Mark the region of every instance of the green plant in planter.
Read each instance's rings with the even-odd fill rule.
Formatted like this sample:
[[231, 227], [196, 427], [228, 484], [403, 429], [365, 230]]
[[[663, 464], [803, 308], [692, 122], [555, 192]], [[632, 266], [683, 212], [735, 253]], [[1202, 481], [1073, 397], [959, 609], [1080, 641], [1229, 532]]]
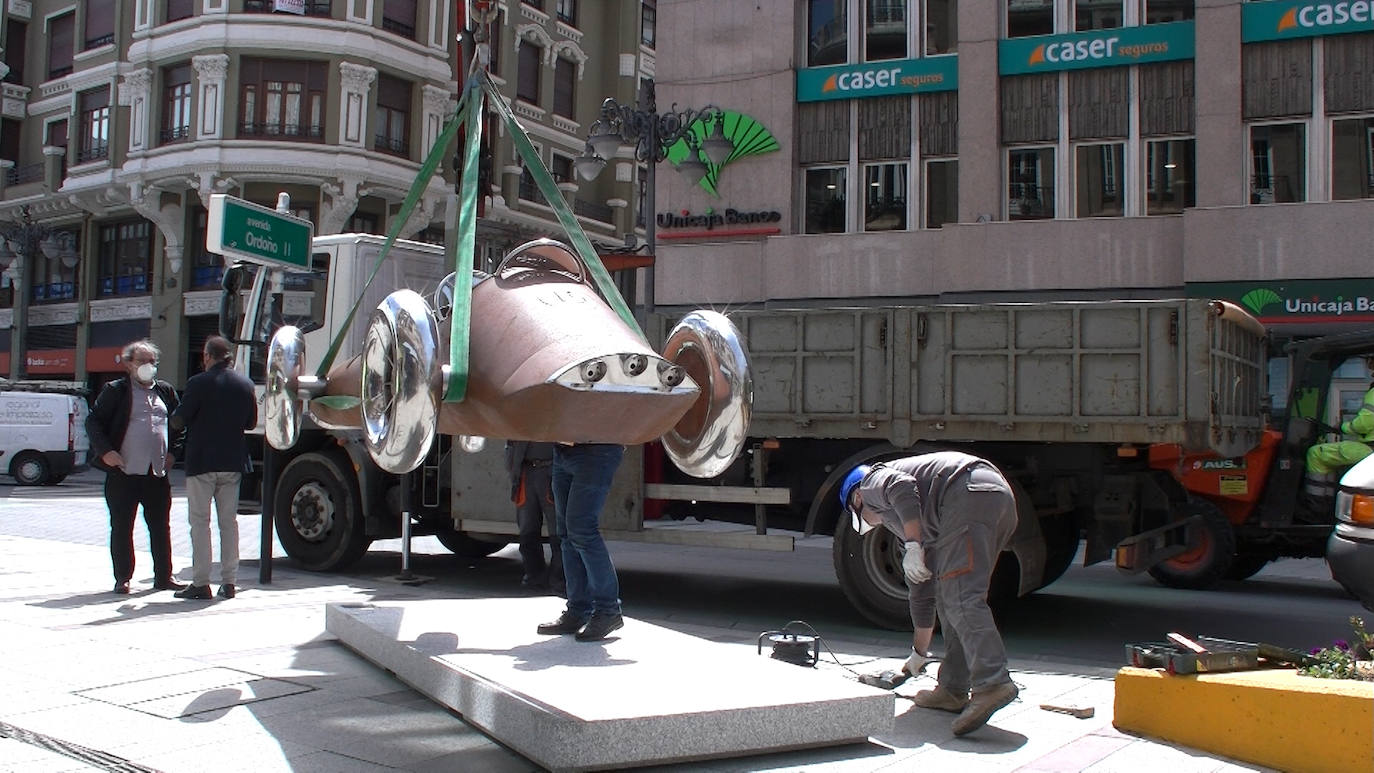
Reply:
[[1338, 640], [1329, 647], [1315, 648], [1310, 651], [1315, 661], [1299, 669], [1298, 674], [1320, 678], [1365, 680], [1374, 681], [1374, 666], [1367, 662], [1374, 650], [1374, 634], [1365, 631], [1364, 622], [1359, 616], [1352, 616], [1349, 620], [1356, 638], [1355, 646], [1344, 640]]

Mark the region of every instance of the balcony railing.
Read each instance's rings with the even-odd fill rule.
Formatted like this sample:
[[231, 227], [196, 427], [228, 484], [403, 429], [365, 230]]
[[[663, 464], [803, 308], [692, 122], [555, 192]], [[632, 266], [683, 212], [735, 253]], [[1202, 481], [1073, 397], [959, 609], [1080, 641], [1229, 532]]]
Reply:
[[382, 134], [377, 134], [374, 139], [374, 146], [377, 151], [407, 158], [409, 158], [409, 143], [404, 139], [394, 139]]
[[573, 203], [573, 210], [575, 214], [603, 223], [613, 223], [613, 209], [607, 205], [576, 198]]
[[402, 21], [386, 17], [383, 17], [382, 28], [386, 31], [411, 40], [415, 40], [415, 28], [413, 24], [408, 24]]
[[109, 144], [100, 144], [80, 149], [77, 154], [77, 163], [79, 164], [108, 158]]
[[7, 184], [13, 185], [44, 180], [45, 164], [41, 162], [40, 163], [30, 164], [13, 167], [7, 170]]
[[[305, 15], [312, 16], [328, 17], [332, 15], [332, 2], [325, 0], [305, 3]], [[276, 11], [274, 0], [245, 0], [244, 7], [244, 13], [272, 13]]]
[[164, 128], [160, 132], [160, 142], [163, 144], [169, 144], [187, 141], [190, 136], [190, 127], [188, 125]]
[[1009, 190], [1008, 212], [1011, 219], [1025, 219], [1048, 218], [1053, 217], [1054, 190], [1053, 186], [1041, 186], [1030, 183], [1010, 183]]
[[48, 80], [54, 80], [68, 75], [73, 71], [73, 67], [70, 65], [50, 69], [48, 75]]
[[532, 179], [522, 178], [519, 184], [518, 193], [521, 200], [547, 205], [547, 201], [536, 184]]
[[86, 40], [84, 50], [90, 50], [104, 46], [113, 44], [114, 40], [113, 33], [91, 39]]
[[247, 137], [269, 137], [295, 140], [322, 141], [324, 134], [322, 126], [304, 126], [296, 124], [260, 123], [241, 123], [239, 129], [239, 135]]

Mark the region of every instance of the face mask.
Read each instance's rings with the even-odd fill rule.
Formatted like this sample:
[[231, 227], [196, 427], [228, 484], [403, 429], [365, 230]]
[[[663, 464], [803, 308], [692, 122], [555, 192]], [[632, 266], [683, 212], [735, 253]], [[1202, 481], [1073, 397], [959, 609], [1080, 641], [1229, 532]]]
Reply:
[[136, 376], [139, 381], [143, 383], [152, 383], [156, 377], [157, 367], [154, 363], [145, 363], [136, 368]]

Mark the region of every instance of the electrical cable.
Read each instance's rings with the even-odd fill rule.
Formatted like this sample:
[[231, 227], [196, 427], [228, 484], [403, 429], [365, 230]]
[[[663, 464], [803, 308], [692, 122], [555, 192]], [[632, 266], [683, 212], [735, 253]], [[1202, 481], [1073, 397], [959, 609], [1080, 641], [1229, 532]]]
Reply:
[[[815, 637], [834, 663], [857, 677], [864, 675], [855, 670], [850, 666], [857, 666], [881, 660], [888, 659], [880, 656], [859, 660], [848, 663], [842, 662], [814, 627], [802, 620], [796, 620], [788, 622], [784, 629], [790, 628], [795, 625], [804, 627], [805, 630]], [[936, 658], [928, 658], [926, 663], [938, 663], [940, 659]]]

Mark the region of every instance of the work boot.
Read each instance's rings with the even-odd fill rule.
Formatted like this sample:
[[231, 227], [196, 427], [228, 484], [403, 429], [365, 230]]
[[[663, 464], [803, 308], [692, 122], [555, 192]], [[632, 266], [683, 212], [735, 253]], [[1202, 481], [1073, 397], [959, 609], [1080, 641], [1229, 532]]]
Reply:
[[967, 705], [952, 724], [953, 733], [957, 736], [965, 735], [984, 725], [993, 713], [1009, 704], [1017, 697], [1020, 689], [1010, 680], [986, 688], [975, 689]]
[[537, 633], [541, 635], [556, 635], [576, 633], [587, 623], [586, 619], [578, 616], [565, 608], [557, 620], [548, 623], [538, 624]]
[[610, 633], [623, 627], [623, 619], [622, 614], [594, 612], [584, 627], [575, 634], [576, 641], [597, 641], [606, 638]]
[[967, 695], [957, 695], [950, 692], [938, 684], [933, 690], [920, 690], [912, 698], [913, 702], [920, 707], [934, 709], [956, 713], [962, 712], [969, 702]]

